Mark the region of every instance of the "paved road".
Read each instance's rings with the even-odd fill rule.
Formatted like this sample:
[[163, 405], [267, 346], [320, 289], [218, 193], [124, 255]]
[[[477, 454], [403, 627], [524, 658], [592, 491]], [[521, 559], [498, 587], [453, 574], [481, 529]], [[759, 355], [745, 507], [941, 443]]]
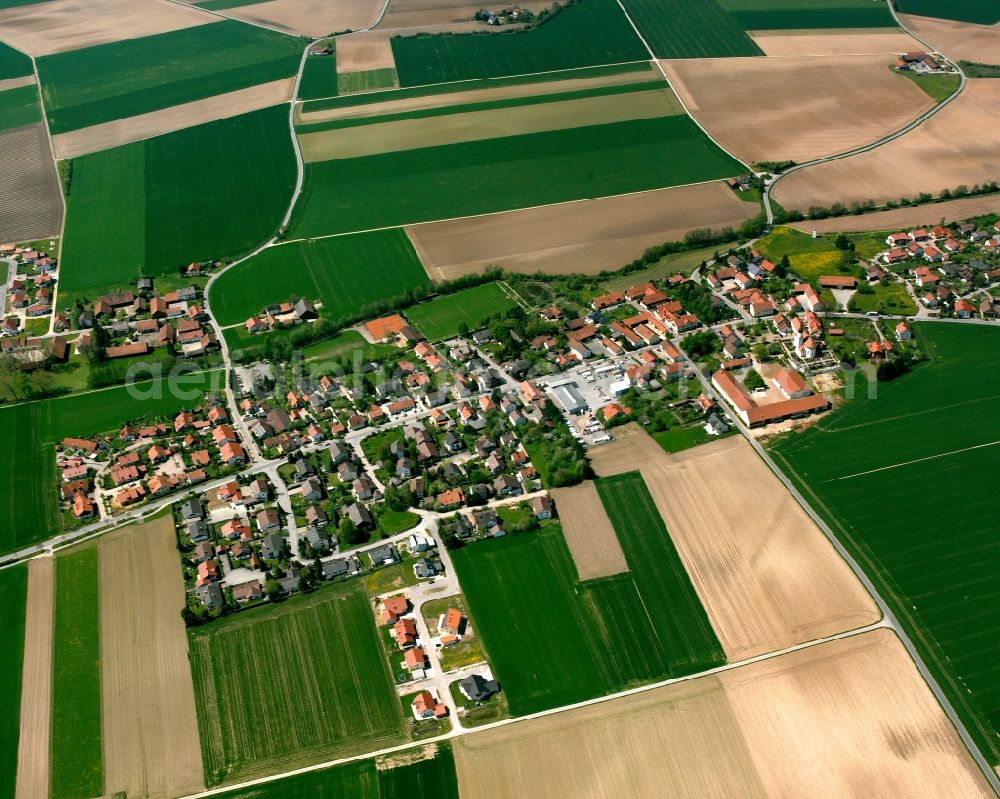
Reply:
[[[1000, 796], [1000, 779], [987, 762], [970, 736], [964, 724], [935, 678], [930, 672], [906, 631], [901, 625], [866, 573], [828, 525], [814, 510], [795, 486], [737, 416], [730, 411], [729, 416], [746, 439], [804, 510], [822, 531], [840, 555], [848, 564], [877, 604], [883, 615], [883, 623], [894, 630], [906, 648], [921, 675], [932, 691], [969, 751], [996, 793]], [[696, 369], [696, 373], [706, 395], [715, 398], [723, 408], [730, 408], [701, 371]], [[675, 338], [674, 343], [680, 350], [680, 340]], [[688, 362], [695, 363], [689, 357]]]

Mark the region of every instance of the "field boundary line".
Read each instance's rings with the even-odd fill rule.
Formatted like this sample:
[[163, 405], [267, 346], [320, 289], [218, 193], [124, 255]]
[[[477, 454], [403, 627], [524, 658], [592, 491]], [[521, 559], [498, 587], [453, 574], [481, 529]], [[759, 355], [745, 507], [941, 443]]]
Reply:
[[530, 305], [504, 280], [497, 281], [497, 282], [501, 289], [501, 290], [522, 307], [526, 312], [530, 312], [532, 310]]
[[825, 483], [840, 481], [903, 467], [914, 464], [946, 457], [962, 453], [994, 446], [1000, 445], [1000, 440], [983, 444], [975, 445], [951, 451], [928, 456], [912, 460], [890, 465], [839, 477], [824, 481]]

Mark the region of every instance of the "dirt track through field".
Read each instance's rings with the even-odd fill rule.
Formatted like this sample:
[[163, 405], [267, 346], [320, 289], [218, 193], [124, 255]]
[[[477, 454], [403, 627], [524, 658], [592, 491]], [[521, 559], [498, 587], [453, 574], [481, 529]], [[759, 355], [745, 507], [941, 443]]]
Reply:
[[577, 486], [552, 490], [552, 496], [555, 501], [565, 539], [575, 564], [580, 581], [618, 574], [629, 570], [617, 535], [598, 494], [593, 481], [586, 481]]
[[0, 31], [5, 42], [34, 56], [48, 55], [127, 39], [138, 38], [221, 21], [221, 17], [165, 0], [49, 0], [0, 10]]
[[352, 127], [302, 134], [299, 138], [304, 160], [310, 162], [357, 157], [503, 137], [675, 115], [683, 112], [670, 88], [658, 88], [645, 91], [559, 101], [369, 124], [362, 129]]
[[602, 476], [640, 469], [730, 662], [870, 624], [879, 618], [878, 610], [853, 573], [789, 493], [742, 437], [733, 437], [706, 444], [676, 455], [668, 455], [639, 426], [632, 424], [615, 429], [616, 440], [590, 452], [596, 473]]
[[374, 31], [354, 34], [338, 38], [336, 44], [336, 69], [338, 75], [380, 69], [395, 69], [394, 57], [388, 33]]
[[921, 226], [931, 226], [941, 223], [989, 214], [1000, 214], [1000, 194], [990, 194], [913, 207], [905, 207], [855, 216], [851, 215], [790, 223], [791, 226], [808, 233], [815, 229], [818, 233], [841, 232], [893, 231]]
[[797, 799], [804, 797], [989, 797], [992, 793], [895, 635], [887, 630], [877, 630], [709, 676], [456, 739], [454, 746], [461, 798], [527, 796], [560, 799], [662, 796], [678, 799], [740, 798]]
[[297, 123], [310, 124], [339, 119], [356, 119], [421, 110], [456, 106], [465, 104], [576, 91], [600, 87], [626, 85], [659, 79], [659, 74], [646, 71], [615, 74], [591, 78], [580, 78], [561, 81], [551, 81], [454, 92], [378, 102], [300, 113]]
[[901, 53], [926, 49], [912, 37], [900, 30], [877, 31], [870, 29], [821, 30], [784, 30], [751, 32], [751, 37], [767, 56], [830, 56], [877, 55], [891, 56], [888, 63]]
[[38, 123], [0, 132], [0, 237], [0, 241], [22, 241], [39, 239], [59, 234], [63, 210], [60, 185], [44, 125]]
[[52, 662], [54, 611], [54, 559], [49, 556], [30, 560], [28, 568], [27, 609], [20, 712], [20, 728], [15, 795], [17, 799], [49, 799], [49, 754], [52, 678]]
[[1000, 25], [986, 26], [948, 20], [901, 14], [900, 19], [915, 34], [931, 44], [938, 51], [955, 60], [967, 60], [977, 63], [1000, 64]]
[[965, 89], [955, 100], [919, 127], [880, 147], [851, 157], [806, 168], [790, 174], [775, 184], [773, 195], [787, 209], [807, 210], [812, 206], [828, 207], [837, 201], [848, 205], [853, 202], [897, 200], [901, 197], [913, 198], [923, 191], [936, 195], [945, 188], [952, 189], [962, 184], [970, 187], [991, 180], [1000, 180], [1000, 80], [981, 79], [968, 81]]
[[898, 129], [933, 106], [933, 101], [913, 82], [888, 70], [889, 58], [882, 55], [845, 56], [815, 56], [675, 60], [662, 62], [671, 83], [691, 113], [724, 147], [746, 162], [795, 160], [801, 162], [846, 151], [871, 142]]
[[650, 246], [682, 239], [691, 229], [735, 227], [759, 213], [759, 204], [742, 201], [723, 181], [672, 188], [618, 197], [578, 202], [472, 218], [407, 226], [406, 231], [431, 279], [446, 280], [472, 273], [479, 273], [494, 263], [510, 271], [529, 273], [541, 271], [551, 274], [581, 273], [594, 274], [602, 270], [618, 268], [640, 256]]
[[105, 782], [109, 794], [126, 790], [129, 796], [165, 799], [204, 789], [202, 764], [192, 679], [187, 654], [187, 635], [179, 613], [184, 604], [183, 579], [170, 516], [101, 538], [99, 562], [102, 697]]
[[54, 136], [53, 145], [58, 159], [70, 158], [153, 137], [211, 121], [229, 118], [289, 101], [294, 85], [294, 78], [287, 78], [176, 106], [80, 129]]

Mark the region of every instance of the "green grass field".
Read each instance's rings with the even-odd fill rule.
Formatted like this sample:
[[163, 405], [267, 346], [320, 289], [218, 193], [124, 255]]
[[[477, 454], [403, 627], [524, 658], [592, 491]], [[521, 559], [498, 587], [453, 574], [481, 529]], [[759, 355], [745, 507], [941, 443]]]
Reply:
[[[374, 760], [363, 760], [255, 786], [250, 789], [219, 793], [219, 799], [401, 799], [405, 797], [443, 799], [459, 799], [453, 753], [449, 744], [436, 744], [436, 752], [433, 757], [393, 768], [377, 769]], [[403, 759], [412, 750], [408, 750], [398, 755]]]
[[473, 622], [507, 698], [512, 715], [523, 715], [722, 664], [725, 657], [645, 486], [637, 473], [598, 482], [598, 489], [613, 520], [630, 572], [580, 583], [559, 525], [549, 525], [536, 532], [479, 542], [451, 553]]
[[990, 25], [1000, 22], [1000, 8], [994, 0], [950, 0], [946, 3], [941, 0], [896, 0], [897, 8], [901, 12], [924, 16], [935, 17], [979, 24]]
[[33, 71], [31, 59], [26, 55], [15, 49], [1, 42], [0, 43], [0, 80], [3, 80], [31, 75]]
[[274, 234], [289, 203], [295, 180], [295, 161], [287, 127], [287, 109], [278, 106], [74, 159], [61, 263], [60, 302], [85, 295], [90, 298], [117, 288], [132, 288], [140, 272], [150, 276], [172, 274], [191, 261], [238, 255], [253, 249]]
[[27, 583], [27, 566], [19, 565], [0, 571], [0, 608], [4, 609], [0, 621], [0, 672], [5, 676], [0, 686], [0, 799], [14, 799], [18, 749], [23, 656]]
[[407, 86], [535, 73], [597, 65], [648, 60], [648, 54], [615, 0], [582, 0], [578, 4], [566, 9], [548, 22], [532, 30], [522, 33], [449, 35], [393, 38], [391, 42], [400, 85]]
[[305, 186], [291, 223], [293, 235], [305, 237], [509, 210], [524, 207], [659, 188], [731, 176], [745, 169], [714, 145], [688, 116], [678, 115], [433, 147], [371, 156], [307, 164]]
[[498, 283], [488, 283], [438, 298], [409, 308], [405, 313], [410, 322], [431, 341], [435, 341], [453, 337], [459, 333], [459, 326], [463, 321], [471, 331], [475, 331], [484, 320], [493, 315], [511, 309], [517, 304]]
[[0, 130], [5, 130], [35, 123], [41, 121], [41, 111], [38, 101], [37, 88], [33, 85], [21, 87], [0, 92]]
[[787, 437], [771, 449], [775, 458], [857, 558], [909, 632], [991, 765], [1000, 761], [1000, 648], [1000, 590], [996, 578], [1000, 565], [993, 492], [1000, 469], [1000, 428], [995, 420], [1000, 381], [995, 365], [1000, 357], [1000, 330], [977, 326], [914, 323], [915, 337], [932, 359], [894, 382], [877, 384], [878, 397], [856, 399], [802, 433]]
[[[59, 532], [58, 485], [53, 444], [67, 436], [79, 437], [117, 430], [123, 423], [146, 415], [171, 414], [198, 401], [203, 391], [214, 385], [217, 391], [221, 386], [222, 372], [191, 375], [180, 385], [186, 396], [171, 396], [164, 386], [163, 396], [133, 397], [122, 387], [0, 408], [0, 438], [4, 443], [4, 455], [0, 460], [0, 484], [5, 488], [0, 494], [0, 552], [12, 551], [44, 539]], [[147, 384], [139, 388], [144, 390], [158, 384]]]
[[333, 97], [338, 96], [338, 78], [336, 70], [336, 53], [326, 56], [311, 56], [306, 59], [302, 77], [299, 85], [298, 98], [304, 100]]
[[810, 29], [837, 28], [866, 28], [897, 27], [885, 0], [718, 0], [719, 4], [730, 13], [737, 23], [747, 30]]
[[340, 74], [337, 79], [338, 93], [345, 94], [375, 91], [399, 86], [395, 69], [391, 68], [382, 68], [370, 70]]
[[98, 575], [98, 551], [92, 547], [56, 558], [52, 677], [50, 781], [52, 799], [76, 799], [101, 795], [103, 791], [102, 736]]
[[916, 314], [917, 310], [915, 303], [910, 297], [902, 283], [880, 283], [873, 286], [874, 292], [870, 294], [855, 293], [850, 302], [850, 309], [855, 312], [864, 313], [877, 310], [882, 313], [912, 315]]
[[390, 746], [405, 741], [402, 711], [380, 646], [370, 604], [360, 582], [354, 581], [198, 628], [190, 632], [191, 656], [206, 778], [209, 785], [286, 770], [314, 762]]
[[295, 38], [236, 21], [227, 20], [165, 33], [46, 56], [37, 61], [51, 133], [56, 134], [114, 120], [133, 116], [292, 76], [298, 68], [302, 45]]
[[269, 248], [251, 260], [225, 273], [212, 285], [210, 298], [214, 314], [221, 324], [241, 323], [268, 304], [287, 301], [293, 295], [322, 301], [321, 315], [334, 320], [357, 313], [365, 307], [412, 290], [422, 290], [429, 281], [406, 234], [400, 228], [370, 233], [285, 244]]
[[[894, 73], [905, 77], [914, 83], [929, 96], [937, 102], [941, 102], [955, 92], [960, 84], [960, 76], [956, 74], [922, 74], [909, 71], [899, 72], [893, 69]], [[971, 74], [966, 70], [968, 77], [978, 77]]]
[[755, 56], [764, 54], [734, 18], [714, 0], [625, 0], [623, 5], [658, 58], [684, 58]]

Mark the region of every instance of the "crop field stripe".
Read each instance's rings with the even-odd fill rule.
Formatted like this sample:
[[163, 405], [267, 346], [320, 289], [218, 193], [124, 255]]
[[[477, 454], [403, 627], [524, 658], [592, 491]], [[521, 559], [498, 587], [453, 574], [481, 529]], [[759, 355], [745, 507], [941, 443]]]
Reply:
[[103, 789], [99, 611], [97, 548], [92, 547], [58, 557], [56, 561], [55, 606], [52, 688], [51, 791], [52, 799], [72, 799], [102, 795]]
[[728, 12], [738, 25], [747, 30], [838, 29], [849, 28], [868, 29], [893, 28], [898, 27], [885, 2], [873, 2], [869, 0], [718, 0], [720, 6]]
[[662, 59], [751, 56], [764, 55], [760, 49], [731, 15], [714, 0], [622, 0], [624, 7], [657, 57]]
[[16, 49], [0, 41], [0, 80], [23, 77], [33, 74], [32, 61], [28, 56]]
[[[27, 582], [27, 566], [19, 565], [0, 571], [0, 608], [4, 609], [0, 621], [0, 673], [4, 678], [0, 684], [0, 799], [14, 799], [20, 725], [20, 711], [26, 616]], [[4, 482], [8, 493], [10, 483]]]

